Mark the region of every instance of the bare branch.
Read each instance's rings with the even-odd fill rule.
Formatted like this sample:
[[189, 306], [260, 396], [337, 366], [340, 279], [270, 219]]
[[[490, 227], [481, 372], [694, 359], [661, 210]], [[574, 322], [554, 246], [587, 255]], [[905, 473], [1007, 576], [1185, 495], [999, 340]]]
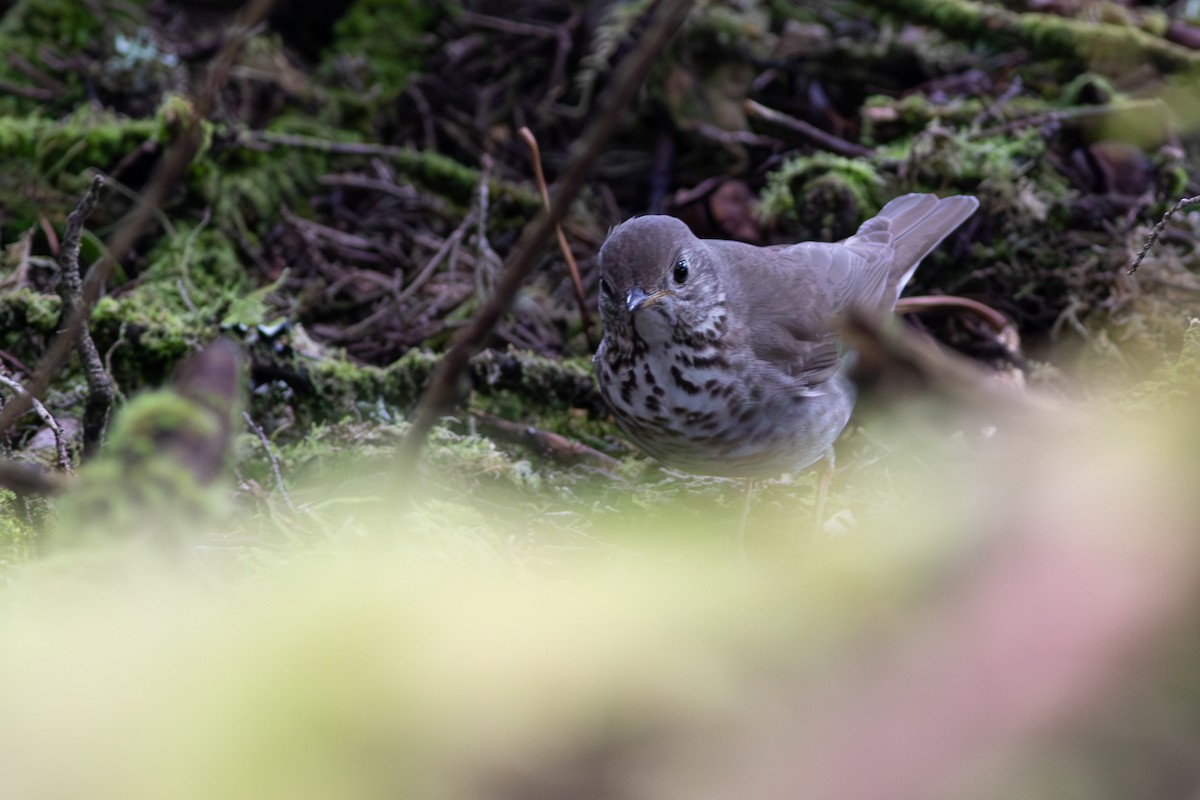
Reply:
[[[65, 432], [56, 419], [38, 399], [30, 397], [30, 402], [33, 408], [53, 434], [55, 441], [57, 459], [56, 463], [60, 471], [68, 475], [74, 474], [71, 467], [69, 453], [66, 443]], [[18, 396], [28, 394], [23, 386], [15, 380], [0, 373], [0, 383], [10, 389]]]

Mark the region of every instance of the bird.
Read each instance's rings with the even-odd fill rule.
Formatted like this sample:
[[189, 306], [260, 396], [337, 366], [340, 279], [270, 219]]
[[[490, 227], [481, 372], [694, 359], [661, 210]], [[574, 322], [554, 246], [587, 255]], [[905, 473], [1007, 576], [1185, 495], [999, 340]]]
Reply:
[[636, 216], [614, 227], [598, 252], [599, 306], [604, 334], [593, 359], [598, 386], [624, 433], [644, 451], [667, 466], [693, 473], [754, 479], [798, 472], [826, 456], [851, 417], [857, 392], [847, 372], [854, 356], [838, 335], [838, 318], [850, 313], [881, 317], [892, 313], [900, 293], [924, 257], [977, 210], [978, 199], [963, 195], [949, 197], [912, 193], [891, 200], [851, 236], [837, 243], [809, 242], [763, 248], [737, 241], [698, 239], [682, 221], [665, 215]]

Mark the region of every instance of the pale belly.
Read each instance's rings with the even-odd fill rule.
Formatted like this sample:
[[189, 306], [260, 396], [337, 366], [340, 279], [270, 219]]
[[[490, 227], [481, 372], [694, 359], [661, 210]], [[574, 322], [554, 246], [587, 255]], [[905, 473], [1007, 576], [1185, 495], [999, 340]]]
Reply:
[[599, 385], [621, 428], [644, 450], [667, 465], [696, 473], [731, 476], [772, 476], [801, 469], [819, 460], [844, 428], [853, 406], [853, 386], [842, 374], [817, 387], [803, 385], [781, 373], [744, 367], [738, 364], [710, 364], [703, 354], [688, 365], [679, 360], [650, 357], [614, 367], [598, 354], [596, 368]]

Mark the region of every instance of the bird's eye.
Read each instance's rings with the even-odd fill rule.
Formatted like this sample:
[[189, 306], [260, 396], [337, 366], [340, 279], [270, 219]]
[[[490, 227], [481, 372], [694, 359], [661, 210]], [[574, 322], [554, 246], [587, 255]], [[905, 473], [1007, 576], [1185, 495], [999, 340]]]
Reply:
[[673, 279], [675, 283], [681, 285], [685, 283], [689, 274], [689, 265], [685, 256], [680, 256], [674, 266], [673, 271]]
[[611, 296], [612, 292], [611, 288], [608, 282], [604, 278], [600, 278], [599, 283], [599, 290], [602, 296]]

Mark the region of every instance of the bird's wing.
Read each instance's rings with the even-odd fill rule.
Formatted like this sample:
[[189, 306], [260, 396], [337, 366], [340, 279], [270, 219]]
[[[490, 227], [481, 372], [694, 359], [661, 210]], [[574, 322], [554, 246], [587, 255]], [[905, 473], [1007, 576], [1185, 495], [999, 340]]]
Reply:
[[736, 307], [745, 310], [747, 321], [746, 333], [754, 355], [780, 370], [813, 386], [831, 378], [839, 366], [843, 349], [833, 331], [836, 317], [853, 308], [869, 314], [888, 313], [921, 259], [976, 210], [978, 200], [963, 196], [940, 199], [930, 194], [908, 194], [890, 201], [875, 218], [865, 221], [855, 235], [839, 243], [808, 242], [774, 248], [757, 248], [733, 242], [708, 242], [732, 268], [740, 273], [727, 289], [736, 293]]
[[870, 303], [879, 304], [888, 291], [888, 252], [871, 259], [842, 244], [808, 242], [767, 251], [735, 243], [711, 242], [737, 276], [727, 289], [736, 295], [729, 300], [744, 312], [749, 346], [756, 357], [788, 375], [814, 386], [830, 379], [837, 371], [843, 351], [833, 331], [834, 318], [854, 303], [870, 297]]

